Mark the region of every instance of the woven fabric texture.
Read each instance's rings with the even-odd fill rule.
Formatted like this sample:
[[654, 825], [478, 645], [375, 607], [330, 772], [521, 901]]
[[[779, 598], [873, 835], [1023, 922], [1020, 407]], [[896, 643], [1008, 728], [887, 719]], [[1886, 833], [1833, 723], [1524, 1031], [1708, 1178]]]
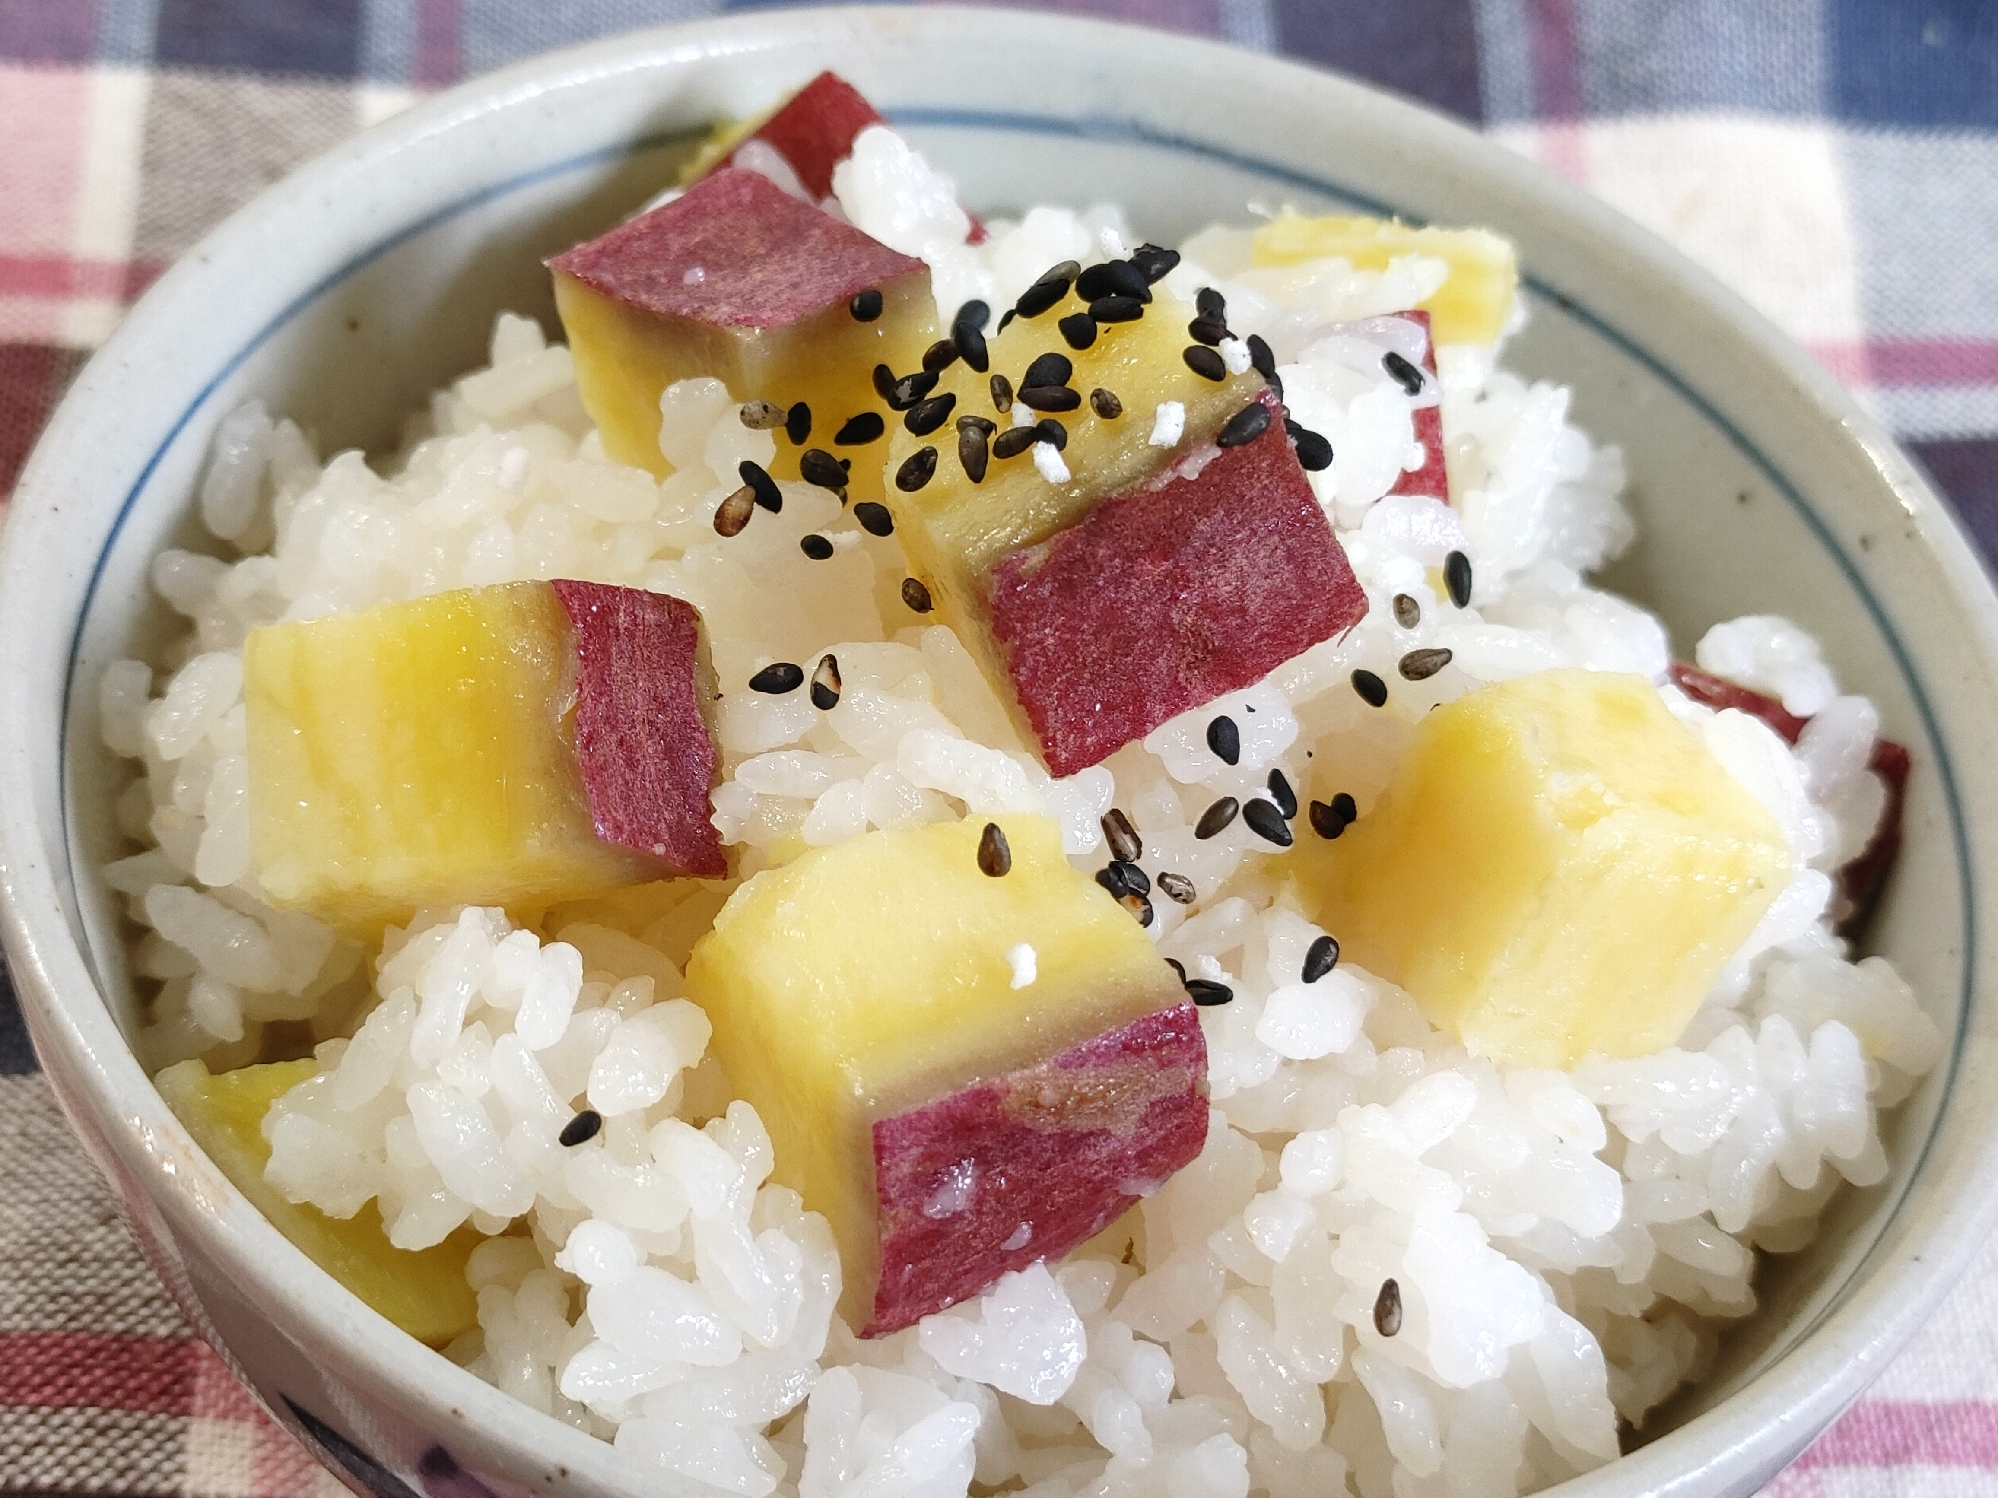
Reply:
[[[1589, 188], [1705, 265], [1785, 329], [1877, 412], [1934, 475], [1988, 555], [1998, 555], [1998, 39], [1998, 7], [1978, 0], [1068, 0], [1064, 8], [1211, 36], [1345, 70], [1457, 116]], [[298, 162], [428, 91], [554, 45], [729, 8], [717, 0], [0, 0], [0, 497], [5, 495], [63, 387], [142, 290], [210, 225]], [[0, 1493], [206, 1498], [304, 1498], [340, 1487], [263, 1414], [182, 1322], [141, 1258], [87, 1161], [68, 1136], [0, 976]], [[1998, 1492], [1998, 1250], [1987, 1251], [1934, 1322], [1872, 1392], [1768, 1489], [1773, 1498], [1877, 1498]]]

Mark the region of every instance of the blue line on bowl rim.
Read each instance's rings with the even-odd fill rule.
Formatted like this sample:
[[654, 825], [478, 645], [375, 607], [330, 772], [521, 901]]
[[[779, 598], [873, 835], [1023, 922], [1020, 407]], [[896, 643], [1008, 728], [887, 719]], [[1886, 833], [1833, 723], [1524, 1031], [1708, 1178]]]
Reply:
[[[1956, 1027], [1943, 1076], [1943, 1103], [1954, 1089], [1968, 1021], [1977, 961], [1976, 903], [1967, 829], [1954, 772], [1926, 691], [1895, 628], [1853, 560], [1787, 475], [1724, 414], [1682, 377], [1602, 315], [1528, 273], [1521, 282], [1648, 370], [1718, 430], [1772, 484], [1835, 561], [1871, 617], [1910, 693], [1941, 780], [1961, 882], [1964, 953]], [[64, 852], [73, 898], [78, 894], [70, 831], [68, 730], [82, 639], [109, 556], [131, 512], [169, 449], [216, 391], [275, 331], [340, 282], [403, 244], [456, 216], [544, 181], [687, 140], [689, 131], [650, 135], [585, 152], [482, 188], [423, 216], [351, 258], [293, 299], [222, 365], [175, 420], [131, 485], [92, 569], [73, 628], [66, 668], [58, 747], [59, 795]], [[1196, 155], [1351, 204], [1370, 213], [1420, 223], [1421, 217], [1353, 188], [1230, 149], [1129, 121], [1097, 116], [1078, 118], [963, 109], [890, 107], [885, 112], [897, 124], [1131, 143]], [[1932, 1123], [1875, 1242], [1852, 1270], [1853, 1279], [1871, 1262], [1933, 1149], [1937, 1125]], [[1778, 1361], [1829, 1317], [1842, 1297], [1838, 1296], [1769, 1358]]]

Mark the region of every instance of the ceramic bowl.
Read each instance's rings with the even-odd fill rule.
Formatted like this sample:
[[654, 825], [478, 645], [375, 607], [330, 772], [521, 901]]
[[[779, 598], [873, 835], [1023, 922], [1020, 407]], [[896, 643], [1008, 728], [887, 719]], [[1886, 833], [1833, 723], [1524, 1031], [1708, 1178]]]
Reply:
[[0, 847], [7, 950], [49, 1078], [179, 1302], [270, 1408], [355, 1486], [379, 1493], [633, 1495], [659, 1487], [602, 1444], [526, 1410], [389, 1328], [276, 1234], [195, 1148], [132, 1057], [135, 1008], [114, 909], [92, 870], [116, 850], [109, 817], [114, 768], [97, 745], [91, 705], [98, 670], [163, 626], [144, 586], [148, 557], [189, 530], [192, 486], [213, 427], [251, 395], [315, 430], [323, 449], [384, 446], [423, 393], [478, 361], [496, 309], [533, 309], [554, 325], [540, 259], [611, 222], [666, 181], [690, 134], [717, 117], [752, 112], [827, 65], [853, 79], [987, 210], [1047, 199], [1119, 198], [1142, 233], [1165, 242], [1256, 201], [1492, 225], [1518, 241], [1533, 316], [1508, 361], [1575, 387], [1579, 421], [1626, 451], [1643, 539], [1614, 580], [1661, 611], [1683, 651], [1714, 620], [1752, 610], [1787, 613], [1823, 639], [1844, 680], [1880, 703], [1888, 732], [1914, 751], [1906, 850], [1870, 941], [1901, 968], [1951, 1040], [1949, 1056], [1891, 1122], [1889, 1181], [1836, 1199], [1814, 1247], [1764, 1268], [1761, 1314], [1731, 1337], [1710, 1377], [1654, 1419], [1638, 1451], [1561, 1491], [1585, 1495], [1748, 1495], [1862, 1390], [1945, 1290], [1983, 1228], [1994, 1189], [1991, 1075], [1998, 1000], [1981, 934], [1997, 927], [1998, 847], [1971, 832], [1998, 819], [1998, 607], [1973, 555], [1935, 496], [1874, 423], [1762, 318], [1657, 241], [1543, 171], [1426, 112], [1311, 69], [1202, 42], [1053, 16], [924, 8], [745, 14], [627, 36], [527, 62], [443, 95], [347, 143], [257, 198], [166, 275], [81, 376], [46, 433], [15, 498], [0, 561]]

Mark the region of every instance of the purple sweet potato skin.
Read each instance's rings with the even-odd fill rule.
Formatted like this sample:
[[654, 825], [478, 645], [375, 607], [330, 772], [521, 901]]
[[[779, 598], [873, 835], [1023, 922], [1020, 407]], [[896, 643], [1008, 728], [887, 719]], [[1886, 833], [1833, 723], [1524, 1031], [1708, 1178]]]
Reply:
[[1274, 395], [1263, 393], [1273, 419], [1257, 440], [1218, 452], [1197, 475], [1111, 497], [1066, 532], [1001, 558], [988, 575], [989, 618], [1015, 693], [1038, 739], [1048, 770], [1060, 778], [1095, 764], [1170, 718], [1251, 684], [1304, 650], [1355, 625], [1368, 604], [1295, 456]]
[[[1414, 434], [1424, 453], [1424, 463], [1418, 470], [1404, 470], [1388, 492], [1399, 495], [1428, 495], [1448, 503], [1450, 499], [1444, 450], [1441, 410], [1440, 405], [1422, 408], [1413, 413]], [[1395, 315], [1420, 324], [1426, 332], [1432, 332], [1430, 315], [1426, 310], [1412, 309]], [[1426, 347], [1421, 365], [1433, 378], [1437, 373], [1433, 334]]]
[[718, 327], [767, 328], [784, 326], [863, 291], [906, 276], [926, 274], [924, 264], [893, 250], [815, 207], [790, 196], [758, 173], [726, 166], [697, 181], [679, 197], [551, 260], [550, 268], [624, 304], [658, 316], [682, 318]]
[[880, 1276], [865, 1336], [885, 1335], [980, 1292], [1004, 1273], [1060, 1256], [1092, 1236], [1198, 1155], [1207, 1134], [1206, 1049], [1195, 1006], [1183, 1003], [1150, 1013], [1035, 1064], [962, 1089], [951, 1096], [874, 1123], [873, 1144], [881, 1238]]
[[659, 593], [587, 582], [559, 580], [550, 583], [572, 624], [579, 663], [575, 730], [580, 768], [596, 834], [601, 840], [655, 858], [674, 874], [709, 878], [724, 877], [728, 868], [712, 818], [710, 794], [719, 760], [701, 708], [700, 615], [689, 603]]
[[792, 166], [806, 190], [820, 200], [832, 194], [832, 174], [837, 162], [851, 154], [854, 138], [868, 126], [887, 123], [864, 97], [836, 73], [820, 72], [751, 136], [770, 146]]

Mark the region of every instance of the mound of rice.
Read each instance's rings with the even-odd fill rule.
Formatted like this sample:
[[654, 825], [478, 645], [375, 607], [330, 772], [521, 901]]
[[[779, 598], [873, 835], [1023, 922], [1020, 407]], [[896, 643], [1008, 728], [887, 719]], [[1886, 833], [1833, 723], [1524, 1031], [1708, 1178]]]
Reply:
[[[384, 473], [349, 451], [322, 463], [304, 433], [251, 404], [223, 423], [199, 502], [220, 554], [163, 553], [152, 580], [190, 627], [153, 661], [112, 665], [100, 691], [104, 741], [145, 766], [118, 804], [136, 852], [105, 871], [138, 925], [136, 971], [159, 984], [139, 1050], [153, 1069], [199, 1056], [215, 1071], [312, 1048], [321, 1069], [271, 1113], [272, 1182], [338, 1216], [378, 1200], [395, 1244], [425, 1246], [467, 1221], [491, 1237], [471, 1258], [480, 1325], [447, 1355], [538, 1410], [616, 1444], [670, 1493], [959, 1498], [969, 1490], [1207, 1498], [1520, 1494], [1602, 1464], [1673, 1388], [1702, 1374], [1724, 1323], [1753, 1311], [1756, 1254], [1802, 1247], [1839, 1182], [1873, 1183], [1886, 1171], [1876, 1122], [1940, 1056], [1939, 1036], [1885, 961], [1852, 962], [1828, 925], [1833, 871], [1866, 841], [1883, 793], [1864, 763], [1878, 720], [1785, 620], [1752, 616], [1714, 627], [1698, 663], [1816, 715], [1795, 751], [1750, 717], [1698, 707], [1666, 685], [1667, 639], [1655, 619], [1583, 579], [1630, 540], [1619, 459], [1568, 424], [1565, 391], [1516, 379], [1476, 349], [1443, 348], [1440, 379], [1460, 503], [1384, 495], [1412, 454], [1411, 399], [1380, 371], [1380, 317], [1433, 293], [1446, 268], [1414, 256], [1372, 275], [1336, 263], [1252, 271], [1242, 231], [1214, 229], [1193, 241], [1167, 289], [1221, 288], [1235, 328], [1270, 340], [1297, 419], [1330, 438], [1338, 459], [1312, 480], [1372, 604], [1361, 627], [1064, 782], [1038, 768], [956, 637], [901, 606], [898, 543], [862, 532], [823, 489], [786, 483], [783, 508], [724, 541], [710, 523], [742, 460], [773, 456], [716, 380], [677, 384], [661, 402], [668, 480], [606, 463], [574, 389], [569, 354], [523, 317], [499, 318], [487, 366], [437, 393]], [[1143, 833], [1147, 864], [1192, 880], [1195, 903], [1155, 902], [1160, 950], [1236, 995], [1202, 1014], [1211, 1056], [1212, 1127], [1199, 1160], [1068, 1261], [1007, 1276], [976, 1301], [867, 1343], [835, 1315], [840, 1269], [827, 1225], [778, 1184], [764, 1127], [704, 1053], [708, 1024], [680, 987], [689, 951], [727, 892], [700, 886], [635, 930], [612, 903], [561, 908], [531, 931], [488, 909], [426, 911], [372, 952], [260, 899], [248, 845], [241, 646], [250, 628], [475, 584], [562, 576], [667, 591], [701, 609], [722, 680], [835, 651], [846, 683], [837, 708], [737, 691], [724, 698], [715, 822], [750, 874], [793, 834], [816, 846], [912, 822], [1036, 809], [1057, 815], [1080, 867], [1103, 862], [1099, 816], [1120, 806]], [[1590, 1060], [1567, 1073], [1493, 1067], [1429, 1026], [1407, 995], [1348, 963], [1309, 988], [1294, 980], [1318, 930], [1274, 901], [1280, 861], [1240, 824], [1198, 841], [1190, 821], [1217, 797], [1257, 791], [1273, 768], [1308, 786], [1314, 753], [1331, 749], [1364, 815], [1423, 711], [1481, 684], [1560, 665], [1643, 672], [1778, 820], [1800, 868], [1676, 1047], [1640, 1060]], [[837, 186], [846, 216], [894, 245], [936, 258], [948, 296], [1009, 301], [1048, 264], [1121, 255], [1133, 239], [1116, 209], [1036, 208], [973, 251], [920, 213], [927, 166], [882, 142]], [[1451, 664], [1373, 711], [1346, 684], [1421, 647], [1447, 648]], [[1475, 562], [1473, 606], [1449, 607], [1429, 581], [1452, 549]], [[1216, 759], [1201, 731], [1217, 708], [1243, 727], [1239, 765]], [[605, 1118], [596, 1139], [565, 1149], [555, 1135], [586, 1104]], [[835, 551], [815, 562], [798, 545], [816, 530]]]

